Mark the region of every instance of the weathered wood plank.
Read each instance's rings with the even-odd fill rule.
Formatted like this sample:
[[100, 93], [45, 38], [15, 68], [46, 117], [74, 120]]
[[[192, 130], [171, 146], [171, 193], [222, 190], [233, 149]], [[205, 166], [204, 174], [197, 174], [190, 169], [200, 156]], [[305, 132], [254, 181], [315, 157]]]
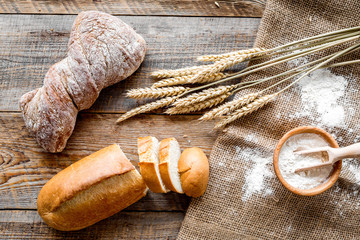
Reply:
[[[124, 122], [120, 125], [115, 125], [115, 121], [121, 114], [97, 114], [83, 113], [79, 115], [77, 124], [65, 150], [61, 153], [55, 154], [48, 153], [38, 146], [34, 139], [29, 136], [20, 113], [1, 113], [0, 120], [0, 209], [36, 209], [36, 201], [38, 193], [43, 185], [55, 174], [76, 161], [104, 147], [114, 143], [119, 143], [127, 157], [134, 162], [138, 161], [137, 150], [137, 137], [151, 135], [161, 139], [172, 137], [177, 138], [182, 148], [194, 146], [202, 148], [209, 157], [213, 143], [216, 138], [216, 133], [212, 132], [213, 122], [206, 122], [199, 125], [195, 121], [198, 116], [141, 115], [132, 120]], [[137, 203], [131, 206], [128, 210], [150, 211], [182, 211], [187, 208], [189, 199], [183, 195], [173, 193], [165, 194], [150, 194]]]
[[26, 1], [4, 0], [0, 0], [0, 13], [42, 14], [77, 14], [82, 11], [97, 10], [107, 12], [116, 15], [161, 15], [202, 16], [231, 16], [254, 17], [261, 17], [265, 6], [265, 0], [252, 0], [246, 1], [242, 0], [226, 1], [217, 1], [217, 5], [213, 0], [185, 0], [179, 1], [163, 0], [159, 1], [149, 0], [142, 1], [132, 0], [89, 1], [81, 0], [66, 1], [46, 0], [30, 0]]
[[182, 221], [184, 217], [184, 213], [180, 212], [121, 212], [116, 214], [111, 217], [99, 222], [94, 225], [79, 231], [69, 232], [64, 232], [58, 231], [47, 226], [42, 220], [36, 211], [20, 211], [13, 210], [9, 211], [0, 211], [0, 239], [51, 239], [71, 240], [72, 239], [85, 239], [89, 240], [94, 239], [175, 239], [178, 233]]
[[[143, 102], [125, 98], [126, 89], [149, 86], [155, 81], [148, 75], [152, 70], [178, 68], [194, 65], [196, 56], [213, 53], [219, 53], [252, 47], [260, 20], [256, 18], [216, 18], [168, 17], [124, 16], [120, 18], [135, 28], [147, 40], [148, 50], [146, 58], [140, 69], [128, 79], [108, 88], [104, 89], [99, 98], [89, 111], [94, 112], [124, 112]], [[53, 15], [0, 15], [0, 111], [19, 111], [18, 100], [25, 93], [42, 86], [43, 78], [49, 67], [66, 56], [67, 44], [71, 27], [75, 16]]]

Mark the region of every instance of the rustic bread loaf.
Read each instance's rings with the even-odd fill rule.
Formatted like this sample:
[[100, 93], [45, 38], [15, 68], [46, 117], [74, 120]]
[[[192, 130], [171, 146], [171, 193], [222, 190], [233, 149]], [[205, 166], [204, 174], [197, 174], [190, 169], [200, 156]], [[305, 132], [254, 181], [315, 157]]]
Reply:
[[142, 137], [138, 138], [138, 143], [139, 165], [141, 174], [146, 184], [152, 192], [157, 193], [165, 193], [169, 191], [165, 186], [161, 178], [159, 170], [159, 141], [154, 137], [148, 136], [146, 137]]
[[56, 229], [64, 231], [71, 231], [81, 229], [91, 225], [116, 213], [139, 200], [146, 195], [147, 189], [145, 182], [137, 171], [124, 154], [118, 145], [114, 144], [90, 155], [76, 162], [60, 172], [44, 185], [39, 194], [37, 202], [37, 207], [39, 214], [48, 225]]
[[192, 197], [198, 197], [204, 194], [206, 190], [208, 182], [209, 174], [209, 163], [207, 158], [204, 152], [200, 148], [195, 147], [191, 148], [188, 148], [183, 151], [180, 157], [178, 164], [179, 171], [182, 188], [185, 194]]
[[118, 18], [102, 12], [95, 11], [81, 12], [75, 20], [69, 40], [67, 57], [51, 67], [45, 77], [43, 86], [25, 94], [20, 100], [20, 108], [23, 114], [26, 126], [35, 138], [39, 145], [49, 152], [62, 152], [74, 128], [78, 111], [89, 108], [94, 103], [102, 89], [118, 82], [128, 77], [139, 67], [145, 56], [146, 46], [145, 40], [129, 26]]
[[160, 161], [159, 168], [162, 180], [167, 188], [172, 191], [179, 193], [183, 193], [180, 180], [180, 175], [178, 171], [178, 163], [181, 153], [179, 144], [175, 138], [168, 138], [160, 141], [159, 153], [159, 157]]

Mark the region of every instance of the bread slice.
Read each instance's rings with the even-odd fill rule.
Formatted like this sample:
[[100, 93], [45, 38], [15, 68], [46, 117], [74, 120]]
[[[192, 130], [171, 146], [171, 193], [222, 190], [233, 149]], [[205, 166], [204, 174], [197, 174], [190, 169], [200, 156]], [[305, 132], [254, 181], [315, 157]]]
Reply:
[[138, 138], [138, 143], [139, 165], [141, 174], [146, 184], [152, 192], [157, 193], [165, 193], [169, 191], [165, 186], [161, 178], [159, 170], [159, 157], [158, 159], [159, 151], [159, 141], [154, 137], [149, 136], [143, 137]]
[[159, 168], [162, 179], [166, 187], [172, 191], [179, 193], [183, 193], [180, 179], [180, 175], [178, 171], [178, 163], [181, 153], [179, 144], [175, 138], [168, 138], [160, 141], [159, 153], [160, 161]]

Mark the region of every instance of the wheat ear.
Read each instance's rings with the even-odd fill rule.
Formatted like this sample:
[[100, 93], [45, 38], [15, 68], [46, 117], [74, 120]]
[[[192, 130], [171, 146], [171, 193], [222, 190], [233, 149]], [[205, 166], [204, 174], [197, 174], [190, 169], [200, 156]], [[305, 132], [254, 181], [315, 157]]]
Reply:
[[205, 65], [201, 65], [203, 66], [196, 66], [178, 69], [172, 70], [163, 70], [152, 72], [151, 75], [156, 78], [160, 79], [165, 78], [178, 77], [190, 75], [195, 74], [202, 70], [207, 66]]
[[209, 99], [205, 100], [207, 101], [200, 102], [190, 106], [182, 107], [173, 107], [168, 109], [165, 113], [172, 114], [181, 114], [199, 111], [203, 109], [209, 108], [217, 105], [226, 100], [230, 94], [229, 92], [222, 95]]
[[220, 117], [229, 113], [232, 112], [240, 107], [241, 107], [248, 104], [258, 97], [258, 95], [261, 93], [257, 92], [259, 93], [251, 93], [223, 104], [216, 108], [209, 111], [202, 116], [199, 120], [204, 121], [206, 121], [211, 120], [215, 118]]
[[209, 65], [194, 76], [190, 80], [191, 83], [201, 83], [205, 82], [205, 79], [207, 79], [209, 75], [225, 70], [227, 68], [242, 62], [246, 59], [246, 55], [241, 55], [243, 56], [236, 56], [218, 61], [213, 64]]
[[199, 70], [200, 72], [193, 77], [190, 81], [192, 83], [203, 83], [208, 76], [213, 74], [217, 72], [220, 72], [228, 68], [244, 61], [245, 59], [259, 55], [261, 55], [260, 51], [259, 54], [249, 53], [251, 54], [245, 54], [237, 56], [230, 56], [232, 57], [222, 59], [214, 63], [209, 65], [205, 65], [205, 69]]
[[185, 91], [190, 89], [191, 88], [179, 87], [166, 87], [164, 88], [146, 88], [132, 89], [127, 92], [127, 97], [134, 98], [157, 98], [162, 97], [173, 96], [178, 95], [185, 92]]
[[255, 48], [253, 49], [241, 50], [227, 53], [218, 55], [210, 55], [200, 56], [196, 59], [199, 61], [214, 61], [212, 62], [218, 61], [223, 59], [246, 54], [259, 53], [264, 51], [267, 49], [261, 48]]
[[164, 107], [169, 105], [172, 103], [176, 100], [177, 96], [172, 96], [174, 97], [168, 97], [149, 103], [138, 107], [127, 112], [117, 119], [116, 123], [119, 123], [135, 115], [147, 112]]
[[221, 128], [245, 115], [249, 114], [255, 111], [264, 106], [275, 98], [278, 94], [279, 93], [274, 93], [276, 94], [266, 95], [257, 99], [251, 103], [248, 104], [240, 109], [236, 110], [231, 114], [227, 116], [222, 120], [215, 125], [215, 129], [217, 129]]
[[[179, 77], [169, 78], [161, 80], [153, 84], [152, 87], [155, 88], [169, 86], [179, 85], [186, 84], [190, 83], [191, 78], [195, 75], [186, 75], [188, 76], [183, 76]], [[204, 82], [211, 82], [219, 80], [229, 76], [231, 74], [228, 74], [219, 72], [208, 76], [208, 78], [204, 79]]]
[[186, 97], [177, 99], [173, 104], [173, 106], [178, 107], [183, 107], [195, 104], [195, 103], [202, 102], [208, 99], [213, 98], [217, 96], [222, 95], [225, 93], [230, 91], [237, 87], [236, 85], [231, 85], [229, 86], [221, 86], [214, 88], [209, 88], [197, 93], [194, 93]]

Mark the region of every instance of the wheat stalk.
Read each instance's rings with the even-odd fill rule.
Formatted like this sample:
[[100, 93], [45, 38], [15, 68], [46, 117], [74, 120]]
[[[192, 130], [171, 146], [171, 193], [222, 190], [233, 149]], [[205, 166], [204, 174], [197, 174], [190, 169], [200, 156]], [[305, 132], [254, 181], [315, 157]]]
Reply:
[[210, 99], [208, 99], [202, 102], [200, 102], [190, 106], [180, 107], [173, 107], [168, 109], [165, 113], [172, 114], [181, 114], [199, 111], [203, 109], [209, 108], [217, 105], [226, 100], [230, 94], [230, 92], [228, 92], [224, 94]]
[[[222, 120], [216, 124], [216, 128], [221, 128], [241, 117], [251, 113], [259, 109], [272, 100], [279, 94], [288, 89], [301, 79], [312, 72], [319, 68], [341, 66], [360, 62], [359, 60], [329, 64], [335, 59], [360, 49], [360, 43], [356, 42], [348, 48], [346, 44], [350, 42], [354, 42], [360, 37], [360, 26], [335, 31], [310, 37], [289, 43], [267, 50], [259, 48], [234, 52], [218, 55], [209, 55], [200, 57], [199, 60], [206, 61], [214, 61], [213, 64], [185, 68], [174, 70], [163, 70], [155, 72], [151, 75], [155, 77], [164, 79], [154, 84], [152, 88], [138, 89], [129, 91], [128, 96], [137, 98], [144, 97], [167, 97], [151, 103], [141, 106], [130, 111], [120, 117], [117, 122], [120, 122], [137, 114], [146, 112], [170, 105], [180, 99], [183, 95], [198, 92], [178, 101], [175, 106], [167, 110], [166, 113], [172, 114], [193, 112], [212, 107], [221, 103], [232, 94], [238, 91], [258, 84], [277, 79], [276, 82], [257, 93], [249, 94], [239, 99], [234, 100], [208, 112], [201, 117], [200, 120], [209, 120], [220, 116]], [[294, 69], [283, 72], [263, 79], [246, 82], [238, 83], [227, 88], [216, 88], [213, 86], [238, 78], [282, 64], [299, 57], [307, 56], [340, 45], [344, 46], [347, 48], [302, 65]], [[235, 73], [229, 74], [222, 73], [225, 69], [243, 61], [251, 59], [263, 59], [261, 55], [265, 55], [265, 57], [279, 56], [248, 67]], [[267, 95], [263, 97], [257, 97], [262, 93], [290, 80], [293, 80], [275, 94]], [[189, 88], [180, 87], [155, 89], [158, 87], [170, 86], [193, 83], [204, 83], [210, 82]], [[211, 87], [212, 89], [204, 90]]]
[[167, 97], [138, 107], [127, 112], [117, 119], [116, 123], [119, 123], [135, 115], [147, 112], [164, 107], [169, 105], [175, 101], [177, 97], [178, 96], [175, 96], [171, 97]]
[[172, 70], [162, 70], [154, 72], [151, 73], [152, 76], [159, 79], [165, 78], [178, 77], [185, 76], [189, 75], [196, 74], [200, 71], [204, 69], [207, 65], [203, 65], [201, 66], [197, 66], [184, 68]]
[[254, 49], [241, 50], [227, 53], [218, 55], [208, 55], [200, 56], [196, 59], [199, 61], [213, 61], [213, 62], [228, 58], [233, 57], [255, 53], [260, 53], [256, 56], [261, 55], [259, 54], [267, 49], [261, 48], [252, 48]]
[[138, 99], [141, 98], [157, 98], [162, 97], [173, 96], [178, 95], [185, 92], [185, 91], [191, 89], [189, 88], [183, 87], [179, 86], [181, 87], [174, 87], [154, 88], [146, 88], [132, 89], [127, 92], [127, 97]]
[[183, 107], [195, 104], [195, 103], [202, 102], [208, 99], [221, 95], [230, 91], [237, 87], [237, 85], [231, 85], [229, 86], [221, 86], [214, 88], [209, 88], [197, 93], [194, 93], [184, 98], [180, 98], [176, 100], [173, 104], [173, 106], [178, 107]]
[[240, 109], [234, 111], [234, 112], [227, 116], [222, 120], [215, 125], [215, 129], [221, 128], [245, 115], [249, 114], [255, 111], [264, 106], [275, 98], [278, 94], [279, 93], [274, 93], [276, 94], [266, 95], [264, 96], [256, 99], [252, 102], [248, 104]]
[[[186, 75], [188, 76], [183, 76], [171, 78], [164, 79], [157, 82], [152, 85], [153, 88], [178, 85], [186, 84], [190, 83], [191, 78], [195, 75]], [[231, 74], [222, 73], [218, 72], [220, 73], [215, 73], [211, 75], [209, 75], [207, 79], [204, 79], [204, 82], [211, 82], [219, 80], [229, 76]]]
[[248, 104], [258, 97], [260, 93], [261, 92], [256, 92], [258, 93], [251, 93], [223, 104], [218, 107], [211, 110], [204, 114], [199, 120], [204, 121], [212, 120], [212, 119], [223, 116], [243, 106]]

